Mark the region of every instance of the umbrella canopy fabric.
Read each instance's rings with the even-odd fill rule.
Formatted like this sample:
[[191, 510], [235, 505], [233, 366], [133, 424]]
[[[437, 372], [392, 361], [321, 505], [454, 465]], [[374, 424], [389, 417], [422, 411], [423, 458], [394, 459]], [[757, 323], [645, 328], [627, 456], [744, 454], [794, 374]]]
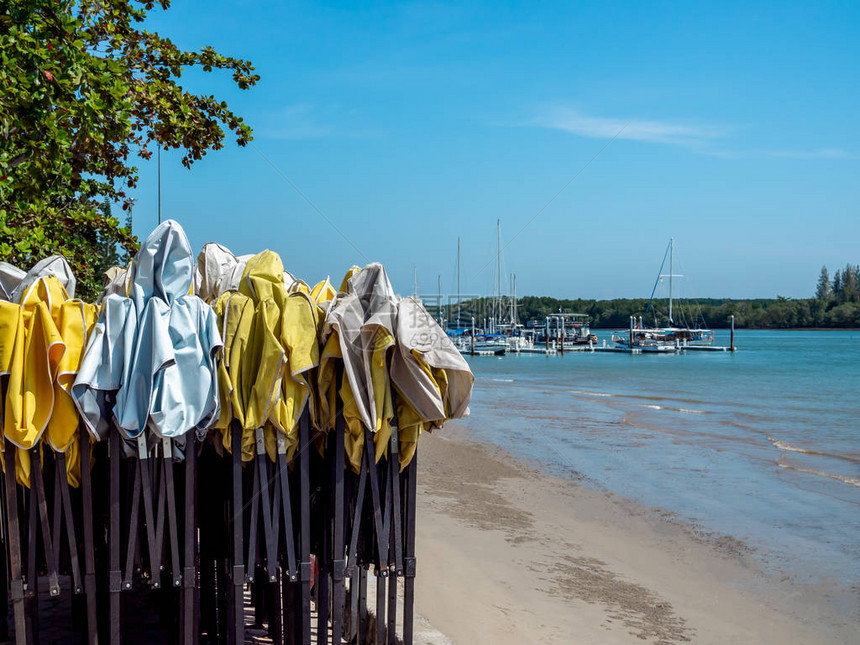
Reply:
[[195, 293], [206, 302], [212, 304], [223, 294], [230, 291], [237, 291], [247, 263], [254, 256], [248, 255], [236, 256], [227, 248], [217, 243], [206, 243], [198, 255], [197, 262], [197, 271], [195, 281]]
[[[254, 432], [263, 426], [267, 452], [273, 460], [279, 444], [291, 458], [298, 443], [297, 429], [299, 417], [311, 400], [308, 373], [319, 365], [319, 347], [317, 339], [318, 316], [315, 303], [304, 290], [289, 291], [286, 283], [289, 278], [291, 288], [297, 283], [284, 267], [277, 253], [266, 250], [249, 258], [240, 279], [218, 298], [214, 307], [225, 344], [219, 364], [220, 394], [223, 409], [216, 425], [221, 430], [224, 449], [231, 450], [232, 419], [237, 420], [243, 429], [242, 446], [243, 460], [248, 461], [254, 458]], [[223, 284], [223, 279], [213, 274], [213, 281]], [[223, 263], [226, 272], [234, 271], [227, 263]], [[206, 245], [201, 256], [213, 246]]]
[[97, 312], [96, 307], [68, 297], [64, 284], [75, 284], [65, 259], [55, 257], [38, 263], [22, 279], [13, 292], [19, 296], [20, 303], [3, 303], [0, 325], [0, 373], [7, 373], [9, 377], [4, 404], [3, 425], [4, 445], [6, 440], [18, 448], [16, 463], [18, 480], [24, 485], [29, 485], [30, 458], [25, 451], [34, 448], [43, 437], [53, 451], [70, 453], [66, 463], [71, 484], [78, 485], [79, 461], [77, 457], [78, 414], [70, 394], [70, 389], [78, 370], [88, 335], [94, 324]]
[[117, 295], [124, 296], [128, 295], [128, 289], [129, 267], [112, 266], [104, 274], [105, 283], [102, 291], [95, 303], [100, 305], [108, 295]]
[[55, 276], [63, 286], [69, 298], [75, 298], [76, 280], [68, 262], [63, 256], [53, 255], [42, 260], [32, 267], [15, 287], [11, 295], [11, 301], [20, 302], [23, 293], [32, 283], [44, 277]]
[[[181, 226], [173, 220], [167, 220], [152, 232], [133, 259], [129, 272], [128, 297], [108, 295], [71, 392], [90, 432], [99, 439], [107, 438], [111, 419], [128, 439], [135, 439], [149, 429], [157, 437], [176, 439], [179, 449], [183, 447], [185, 433], [193, 429], [202, 434], [219, 416], [216, 357], [222, 345], [214, 312], [200, 298], [191, 294], [194, 263], [188, 240]], [[116, 403], [111, 411], [108, 403], [112, 397]]]
[[7, 262], [0, 261], [0, 300], [9, 301], [13, 301], [12, 294], [16, 287], [26, 276], [26, 272], [19, 268]]
[[367, 426], [374, 434], [376, 461], [380, 459], [386, 449], [394, 413], [388, 374], [388, 355], [395, 342], [397, 299], [384, 267], [378, 263], [372, 263], [357, 272], [353, 266], [345, 280], [346, 292], [338, 294], [328, 308], [322, 332], [323, 348], [319, 378], [319, 385], [328, 428], [332, 427], [334, 417], [333, 392], [335, 388], [336, 359], [342, 360], [344, 377], [339, 393], [342, 401], [347, 433], [345, 444], [347, 455], [354, 469], [359, 470], [363, 443], [363, 428]]
[[391, 360], [391, 380], [398, 393], [399, 453], [401, 469], [406, 467], [414, 456], [419, 436], [423, 430], [441, 426], [448, 419], [468, 416], [474, 377], [467, 363], [450, 339], [417, 298], [407, 297], [398, 301], [397, 344]]

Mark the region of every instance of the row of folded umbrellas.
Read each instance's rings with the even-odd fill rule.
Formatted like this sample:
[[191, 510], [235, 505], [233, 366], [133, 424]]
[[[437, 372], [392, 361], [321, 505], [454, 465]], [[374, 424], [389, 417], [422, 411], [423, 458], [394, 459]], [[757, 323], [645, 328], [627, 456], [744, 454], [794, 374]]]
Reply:
[[400, 466], [408, 465], [421, 432], [467, 414], [474, 378], [466, 362], [416, 297], [397, 297], [382, 264], [350, 268], [337, 289], [328, 278], [312, 286], [285, 271], [281, 258], [270, 250], [239, 258], [217, 243], [206, 244], [195, 260], [184, 230], [170, 219], [151, 232], [128, 267], [111, 269], [105, 289], [95, 305], [75, 299], [75, 279], [65, 259], [58, 255], [39, 262], [28, 271], [0, 262], [0, 375], [5, 383], [2, 419], [4, 450], [16, 448], [16, 473], [19, 484], [30, 485], [30, 451], [41, 444], [64, 456], [69, 482], [74, 486], [80, 481], [79, 428], [86, 428], [94, 442], [107, 438], [112, 428], [119, 429], [127, 456], [149, 452], [169, 438], [174, 459], [181, 459], [187, 433], [193, 431], [222, 451], [232, 451], [232, 433], [241, 430], [241, 459], [251, 461], [260, 429], [269, 458], [285, 451], [289, 460], [298, 447], [298, 421], [303, 412], [308, 411], [315, 448], [324, 451], [325, 437], [335, 426], [336, 408], [342, 407], [346, 461], [358, 473], [368, 428], [377, 461], [387, 452], [393, 419], [397, 419]]
[[[371, 565], [377, 574], [375, 642], [395, 643], [398, 577], [405, 579], [403, 642], [411, 642], [415, 565], [415, 454], [420, 433], [467, 414], [474, 378], [465, 360], [416, 297], [398, 298], [381, 263], [350, 268], [337, 288], [328, 278], [312, 286], [285, 271], [281, 258], [270, 250], [239, 258], [217, 243], [206, 244], [195, 260], [182, 226], [167, 220], [150, 234], [127, 268], [112, 268], [96, 304], [75, 299], [75, 279], [64, 257], [49, 257], [26, 271], [0, 261], [0, 379], [4, 494], [0, 500], [7, 567], [0, 561], [14, 609], [16, 643], [28, 643], [39, 633], [37, 571], [46, 571], [51, 596], [61, 594], [58, 575], [68, 557], [74, 593], [86, 594], [88, 642], [122, 643], [120, 596], [145, 580], [152, 589], [181, 587], [180, 642], [191, 644], [204, 632], [227, 644], [244, 642], [243, 585], [250, 583], [255, 595], [277, 605], [267, 623], [276, 642], [291, 642], [289, 623], [297, 642], [311, 643], [311, 583], [316, 580], [317, 633], [322, 644], [329, 624], [333, 643], [350, 633], [361, 643], [366, 635], [359, 617], [347, 622], [349, 602], [366, 618], [366, 578]], [[97, 589], [110, 594], [109, 611], [98, 607]], [[178, 489], [174, 484], [174, 463], [183, 461]], [[61, 523], [65, 523], [68, 549], [60, 545]], [[81, 488], [81, 495], [69, 495], [69, 485]]]

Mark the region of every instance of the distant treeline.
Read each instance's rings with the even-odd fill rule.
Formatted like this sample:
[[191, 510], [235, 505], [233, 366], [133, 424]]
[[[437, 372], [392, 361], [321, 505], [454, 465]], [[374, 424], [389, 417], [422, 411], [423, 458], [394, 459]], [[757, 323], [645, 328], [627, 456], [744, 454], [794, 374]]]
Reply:
[[[736, 328], [763, 329], [809, 328], [860, 328], [860, 265], [848, 265], [842, 270], [837, 270], [831, 279], [826, 267], [822, 268], [814, 298], [794, 299], [779, 296], [773, 299], [733, 299], [695, 298], [675, 299], [673, 317], [676, 324], [694, 325], [699, 324], [717, 328], [726, 327], [730, 324], [730, 316], [734, 315]], [[560, 299], [549, 297], [525, 296], [517, 300], [517, 316], [520, 322], [543, 321], [549, 314], [561, 312], [588, 314], [594, 328], [627, 328], [631, 316], [645, 316], [645, 324], [655, 324], [655, 312], [659, 326], [667, 323], [668, 299], [655, 300], [650, 311], [648, 299], [624, 299], [602, 300], [580, 299]], [[482, 318], [492, 316], [492, 300], [483, 298], [463, 302], [461, 319], [468, 321], [468, 315], [475, 315], [477, 324], [482, 325]], [[504, 317], [509, 316], [510, 302], [506, 300]], [[456, 318], [453, 306], [449, 315], [452, 321]]]

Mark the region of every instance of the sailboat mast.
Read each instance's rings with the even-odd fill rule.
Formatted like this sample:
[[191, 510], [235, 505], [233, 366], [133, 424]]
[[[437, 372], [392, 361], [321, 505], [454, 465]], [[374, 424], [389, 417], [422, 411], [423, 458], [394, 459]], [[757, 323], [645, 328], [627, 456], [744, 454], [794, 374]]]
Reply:
[[437, 298], [439, 318], [440, 325], [442, 325], [443, 321], [444, 314], [442, 305], [443, 301], [442, 295], [441, 274], [437, 274]]
[[458, 329], [461, 323], [460, 320], [460, 306], [460, 256], [461, 251], [460, 242], [460, 238], [458, 235], [457, 269], [457, 325]]
[[497, 310], [498, 311], [496, 324], [498, 324], [500, 317], [501, 319], [502, 305], [501, 273], [500, 244], [500, 219], [497, 219], [497, 278], [498, 289], [497, 294], [498, 301]]
[[673, 327], [673, 314], [672, 310], [673, 306], [673, 279], [674, 275], [673, 262], [674, 242], [674, 238], [670, 238], [670, 263], [669, 286], [669, 326]]

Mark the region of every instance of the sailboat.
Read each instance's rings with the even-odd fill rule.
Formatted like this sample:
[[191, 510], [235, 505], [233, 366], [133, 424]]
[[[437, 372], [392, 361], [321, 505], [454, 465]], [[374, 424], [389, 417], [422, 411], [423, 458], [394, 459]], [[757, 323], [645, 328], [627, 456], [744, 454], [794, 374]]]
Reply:
[[[612, 333], [612, 341], [617, 347], [629, 350], [638, 350], [646, 352], [669, 352], [712, 345], [714, 341], [714, 332], [708, 328], [699, 326], [694, 327], [678, 325], [674, 319], [673, 298], [673, 279], [684, 276], [674, 274], [674, 238], [670, 238], [645, 314], [637, 319], [632, 316], [629, 331]], [[662, 282], [665, 277], [669, 279], [669, 302], [666, 326], [660, 326], [654, 306], [654, 294], [658, 285]], [[654, 327], [646, 327], [645, 321], [652, 310], [654, 317]], [[664, 275], [663, 270], [668, 256], [669, 262], [669, 273]]]

